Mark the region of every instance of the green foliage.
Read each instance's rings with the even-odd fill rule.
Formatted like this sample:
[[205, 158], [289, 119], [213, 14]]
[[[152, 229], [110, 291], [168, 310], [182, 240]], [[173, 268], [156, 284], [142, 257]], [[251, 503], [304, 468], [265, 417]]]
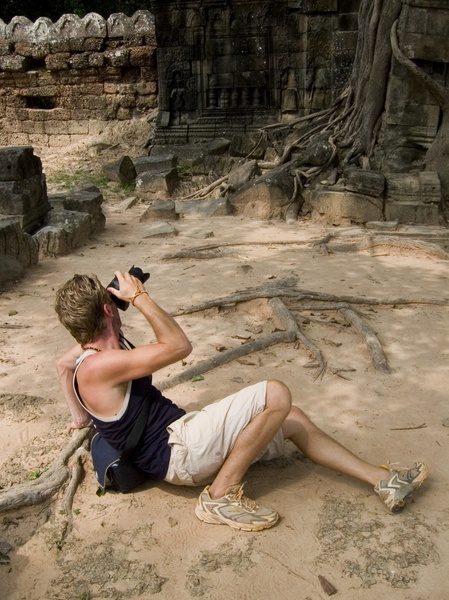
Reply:
[[183, 164], [178, 164], [177, 169], [178, 173], [181, 177], [186, 175], [190, 175], [191, 173], [191, 167], [187, 165]]
[[47, 177], [48, 184], [66, 188], [66, 189], [71, 191], [79, 187], [87, 182], [89, 182], [100, 188], [107, 186], [107, 180], [103, 173], [91, 173], [86, 171], [80, 170], [73, 173], [59, 173]]
[[42, 475], [42, 471], [38, 468], [33, 470], [29, 473], [28, 478], [29, 480], [33, 480], [37, 479]]

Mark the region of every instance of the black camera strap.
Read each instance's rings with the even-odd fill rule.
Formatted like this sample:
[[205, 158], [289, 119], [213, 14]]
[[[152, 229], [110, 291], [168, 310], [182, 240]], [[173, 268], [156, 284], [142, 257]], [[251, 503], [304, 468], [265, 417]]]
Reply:
[[147, 395], [143, 401], [143, 405], [140, 411], [136, 421], [128, 437], [125, 446], [120, 458], [130, 458], [137, 446], [146, 427], [148, 419], [150, 407], [150, 403]]
[[[143, 405], [140, 411], [136, 421], [128, 437], [122, 454], [122, 458], [129, 458], [137, 447], [145, 429], [148, 420], [150, 405], [148, 398], [149, 392], [143, 401]], [[120, 334], [120, 342], [129, 349], [133, 349], [136, 347], [122, 334]], [[150, 380], [151, 382], [151, 375]]]

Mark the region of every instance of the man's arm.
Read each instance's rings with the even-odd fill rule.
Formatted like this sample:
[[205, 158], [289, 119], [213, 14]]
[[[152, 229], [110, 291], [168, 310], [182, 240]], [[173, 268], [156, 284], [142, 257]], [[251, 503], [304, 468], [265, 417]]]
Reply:
[[89, 415], [79, 402], [75, 394], [73, 387], [73, 377], [77, 360], [83, 351], [80, 345], [77, 344], [58, 359], [56, 365], [61, 387], [70, 412], [72, 417], [72, 421], [68, 427], [68, 431], [79, 429], [89, 426], [91, 419]]
[[151, 374], [188, 356], [192, 350], [191, 344], [184, 332], [172, 316], [164, 310], [150, 297], [143, 284], [139, 280], [127, 273], [116, 272], [115, 274], [119, 280], [120, 290], [108, 288], [111, 293], [129, 302], [139, 292], [135, 298], [133, 304], [147, 320], [156, 336], [157, 342], [143, 345], [125, 353], [119, 350], [111, 350], [107, 354], [101, 353], [94, 357], [98, 368], [96, 375], [99, 383], [102, 379], [112, 386]]

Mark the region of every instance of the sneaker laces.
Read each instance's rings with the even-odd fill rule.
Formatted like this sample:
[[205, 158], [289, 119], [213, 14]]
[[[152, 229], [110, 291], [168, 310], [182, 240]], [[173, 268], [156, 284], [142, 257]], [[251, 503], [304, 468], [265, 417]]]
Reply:
[[243, 488], [244, 484], [243, 483], [237, 491], [228, 495], [228, 498], [242, 506], [246, 509], [254, 512], [258, 510], [259, 506], [255, 501], [247, 497], [243, 493]]
[[389, 472], [394, 471], [406, 471], [410, 470], [410, 467], [402, 467], [399, 462], [393, 462], [393, 463], [388, 461], [386, 464], [379, 465], [379, 467]]

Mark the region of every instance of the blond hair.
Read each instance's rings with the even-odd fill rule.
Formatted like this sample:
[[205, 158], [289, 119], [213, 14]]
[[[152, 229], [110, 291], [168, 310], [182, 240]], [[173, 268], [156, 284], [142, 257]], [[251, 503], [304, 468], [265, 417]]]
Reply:
[[105, 304], [111, 304], [111, 297], [95, 275], [75, 275], [57, 290], [54, 308], [60, 321], [76, 340], [79, 344], [84, 345], [95, 340], [104, 332], [105, 324], [103, 308]]

